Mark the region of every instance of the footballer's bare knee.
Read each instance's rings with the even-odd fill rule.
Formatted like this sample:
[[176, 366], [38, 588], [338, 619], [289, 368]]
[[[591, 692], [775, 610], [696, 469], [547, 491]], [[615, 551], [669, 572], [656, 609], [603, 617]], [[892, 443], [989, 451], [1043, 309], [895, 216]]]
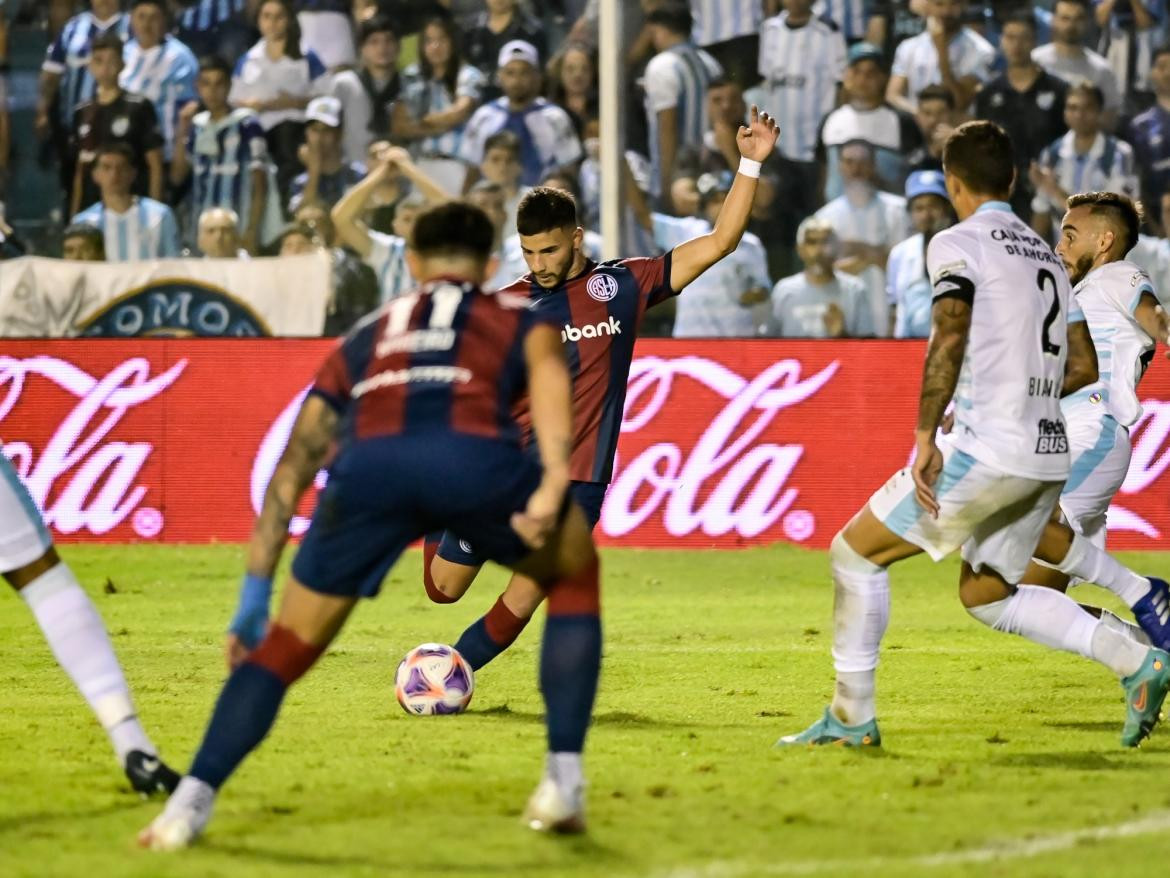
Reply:
[[[429, 570], [431, 581], [435, 589], [445, 598], [444, 603], [452, 603], [458, 601], [468, 590], [478, 574], [480, 567], [460, 564], [449, 561], [437, 555], [431, 562]], [[436, 600], [435, 596], [431, 594], [432, 600]]]
[[841, 535], [852, 550], [875, 565], [886, 568], [891, 564], [922, 552], [921, 548], [907, 541], [892, 531], [881, 521], [877, 518], [867, 503], [841, 531]]

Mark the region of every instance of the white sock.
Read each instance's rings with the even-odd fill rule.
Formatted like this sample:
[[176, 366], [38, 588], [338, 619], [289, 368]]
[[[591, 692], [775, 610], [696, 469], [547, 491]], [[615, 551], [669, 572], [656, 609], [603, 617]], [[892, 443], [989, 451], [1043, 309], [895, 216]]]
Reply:
[[857, 726], [875, 717], [875, 671], [878, 663], [880, 643], [888, 624], [890, 604], [888, 572], [859, 555], [839, 532], [832, 542], [830, 556], [834, 587], [834, 637], [832, 653], [838, 677], [830, 712], [846, 725]]
[[1153, 645], [1149, 638], [1139, 626], [1125, 620], [1106, 610], [1101, 610], [1100, 622], [1113, 630], [1122, 633], [1129, 639], [1148, 647]]
[[558, 786], [575, 794], [579, 793], [584, 785], [581, 753], [565, 752], [549, 752], [547, 758], [547, 773], [556, 782]]
[[1132, 675], [1141, 665], [1149, 649], [1090, 615], [1071, 598], [1059, 591], [1039, 586], [1020, 585], [1015, 594], [1004, 600], [967, 609], [972, 616], [997, 631], [1020, 635], [1044, 646], [1078, 654], [1102, 663], [1122, 677]]
[[1095, 546], [1084, 536], [1076, 533], [1065, 559], [1054, 568], [1064, 573], [1105, 588], [1118, 595], [1131, 608], [1148, 593], [1151, 587], [1149, 580], [1131, 571], [1111, 556]]
[[60, 563], [18, 591], [35, 617], [57, 661], [74, 682], [107, 732], [121, 764], [130, 750], [140, 750], [150, 755], [157, 755], [156, 749], [139, 724], [125, 679], [97, 610], [66, 564]]

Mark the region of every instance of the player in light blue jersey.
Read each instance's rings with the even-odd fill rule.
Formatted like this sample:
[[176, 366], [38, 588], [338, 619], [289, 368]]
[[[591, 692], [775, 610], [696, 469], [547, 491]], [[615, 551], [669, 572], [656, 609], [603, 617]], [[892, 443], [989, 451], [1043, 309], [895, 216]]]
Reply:
[[275, 190], [274, 168], [269, 160], [265, 135], [253, 109], [231, 107], [228, 101], [231, 71], [225, 60], [212, 56], [202, 61], [196, 87], [204, 108], [201, 112], [198, 104], [192, 101], [180, 112], [175, 152], [170, 173], [172, 185], [179, 186], [190, 176], [191, 227], [204, 211], [217, 207], [230, 210], [239, 217], [241, 243], [250, 253], [257, 254], [260, 244], [274, 234], [281, 222]]
[[651, 192], [656, 197], [666, 197], [675, 176], [678, 153], [684, 145], [701, 143], [708, 128], [706, 97], [709, 84], [724, 72], [710, 54], [696, 47], [690, 40], [694, 19], [686, 6], [667, 5], [655, 9], [646, 17], [656, 54], [647, 65], [643, 79], [651, 161]]
[[[934, 292], [931, 333], [922, 379], [913, 463], [890, 478], [832, 541], [830, 555], [834, 594], [833, 660], [837, 674], [834, 698], [819, 720], [802, 732], [779, 739], [782, 745], [876, 746], [881, 743], [875, 709], [875, 672], [889, 613], [889, 566], [926, 551], [936, 562], [961, 548], [958, 597], [971, 616], [990, 628], [1097, 661], [1119, 677], [1127, 700], [1121, 745], [1135, 747], [1153, 730], [1170, 686], [1170, 653], [1135, 641], [1094, 616], [1058, 590], [1021, 583], [1069, 474], [1069, 441], [1059, 399], [1097, 380], [1098, 368], [1092, 340], [1060, 262], [1040, 237], [1013, 214], [1007, 202], [1015, 176], [1015, 154], [1009, 137], [994, 123], [979, 121], [961, 124], [946, 141], [943, 158], [948, 194], [961, 222], [933, 237], [926, 257]], [[1084, 577], [1100, 564], [1101, 551], [1088, 544], [1075, 559], [1075, 574]], [[953, 399], [956, 424], [948, 441], [940, 442], [937, 431]]]
[[1102, 610], [1101, 620], [1137, 640], [1165, 649], [1170, 647], [1170, 588], [1164, 580], [1137, 575], [1104, 553], [1107, 513], [1128, 472], [1131, 456], [1129, 431], [1143, 414], [1136, 387], [1153, 359], [1157, 342], [1167, 345], [1170, 324], [1147, 274], [1124, 258], [1135, 243], [1142, 220], [1141, 207], [1124, 193], [1092, 192], [1070, 196], [1057, 251], [1067, 269], [1096, 348], [1099, 371], [1098, 380], [1061, 400], [1067, 428], [1071, 467], [1054, 520], [1047, 527], [1035, 554], [1040, 563], [1030, 566], [1024, 581], [1065, 590], [1072, 576], [1098, 584], [1117, 594], [1132, 610], [1140, 629]]
[[178, 227], [173, 213], [168, 206], [152, 199], [132, 195], [132, 186], [135, 175], [132, 152], [125, 144], [114, 142], [98, 149], [92, 175], [101, 192], [101, 200], [75, 216], [71, 222], [91, 224], [103, 231], [107, 261], [120, 262], [175, 257], [181, 255]]
[[169, 162], [172, 157], [180, 108], [196, 97], [195, 82], [199, 65], [192, 51], [177, 39], [167, 34], [167, 11], [163, 0], [133, 0], [131, 7], [131, 26], [133, 37], [124, 47], [125, 65], [120, 77], [120, 85], [127, 91], [149, 99], [155, 107], [164, 141], [164, 158]]

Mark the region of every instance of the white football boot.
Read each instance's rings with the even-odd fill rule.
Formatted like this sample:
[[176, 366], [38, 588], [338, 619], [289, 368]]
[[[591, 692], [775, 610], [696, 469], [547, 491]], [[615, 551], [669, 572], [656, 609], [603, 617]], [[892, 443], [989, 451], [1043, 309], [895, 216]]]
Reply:
[[157, 851], [173, 851], [188, 847], [200, 835], [210, 819], [216, 795], [216, 791], [204, 782], [189, 776], [184, 776], [167, 802], [162, 813], [151, 822], [138, 836], [138, 846]]
[[579, 787], [574, 790], [565, 789], [547, 774], [542, 780], [528, 801], [523, 817], [524, 824], [535, 831], [568, 834], [584, 833], [586, 828], [583, 800], [583, 789]]

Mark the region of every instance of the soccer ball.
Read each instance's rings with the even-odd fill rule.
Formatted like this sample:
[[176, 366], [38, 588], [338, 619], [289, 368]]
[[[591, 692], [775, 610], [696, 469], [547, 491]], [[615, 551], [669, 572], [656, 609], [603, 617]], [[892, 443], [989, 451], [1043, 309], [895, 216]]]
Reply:
[[462, 713], [468, 705], [474, 692], [474, 674], [466, 660], [451, 646], [434, 643], [425, 643], [409, 651], [399, 665], [396, 674], [396, 698], [408, 715], [444, 715]]

